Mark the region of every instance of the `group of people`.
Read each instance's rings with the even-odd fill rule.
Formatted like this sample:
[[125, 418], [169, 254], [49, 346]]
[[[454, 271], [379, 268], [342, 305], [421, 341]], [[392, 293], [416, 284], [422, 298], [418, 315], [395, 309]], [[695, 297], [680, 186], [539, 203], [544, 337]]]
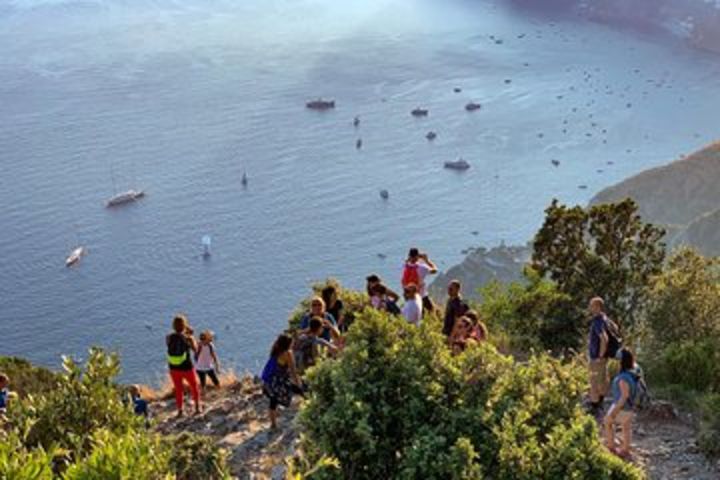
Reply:
[[[304, 396], [306, 387], [302, 380], [302, 373], [315, 363], [323, 352], [333, 357], [344, 348], [344, 334], [350, 326], [344, 311], [344, 306], [334, 286], [326, 286], [320, 295], [311, 299], [309, 310], [301, 318], [298, 332], [294, 336], [286, 333], [281, 334], [273, 344], [270, 356], [262, 372], [263, 389], [270, 402], [270, 421], [273, 428], [277, 425], [277, 409], [279, 405], [289, 406], [294, 394]], [[377, 274], [366, 276], [366, 290], [369, 300], [368, 307], [387, 312], [405, 319], [410, 324], [420, 326], [425, 316], [439, 312], [427, 292], [426, 278], [437, 272], [437, 268], [427, 255], [412, 247], [403, 265], [401, 279], [402, 297], [385, 284]], [[451, 349], [456, 353], [462, 352], [471, 342], [482, 342], [488, 338], [488, 330], [477, 312], [472, 310], [462, 297], [460, 281], [454, 280], [448, 284], [448, 297], [443, 320], [443, 332]]]

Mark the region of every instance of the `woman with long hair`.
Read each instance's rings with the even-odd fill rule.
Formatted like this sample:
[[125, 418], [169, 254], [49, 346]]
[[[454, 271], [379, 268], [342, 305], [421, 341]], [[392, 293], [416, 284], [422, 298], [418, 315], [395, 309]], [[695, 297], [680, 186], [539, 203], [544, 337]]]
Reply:
[[264, 368], [261, 376], [263, 383], [263, 391], [269, 400], [269, 416], [272, 430], [277, 428], [277, 408], [280, 404], [285, 407], [290, 406], [293, 393], [303, 395], [301, 383], [296, 371], [294, 359], [291, 348], [293, 341], [288, 334], [280, 334], [271, 348], [270, 356]]
[[183, 315], [176, 315], [173, 320], [173, 332], [166, 337], [167, 353], [167, 358], [170, 376], [173, 384], [178, 417], [183, 416], [184, 382], [188, 383], [195, 408], [195, 413], [200, 414], [201, 408], [197, 379], [195, 369], [191, 359], [192, 355], [197, 353], [197, 344], [193, 336], [193, 332], [188, 323], [187, 318]]

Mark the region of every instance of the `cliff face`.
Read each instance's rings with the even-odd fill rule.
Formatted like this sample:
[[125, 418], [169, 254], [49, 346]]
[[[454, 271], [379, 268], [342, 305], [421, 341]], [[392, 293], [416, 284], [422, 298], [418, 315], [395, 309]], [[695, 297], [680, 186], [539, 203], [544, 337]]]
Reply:
[[634, 199], [639, 205], [643, 220], [669, 227], [668, 241], [670, 245], [689, 244], [707, 255], [720, 254], [720, 142], [711, 145], [685, 158], [660, 167], [643, 172], [599, 193], [590, 202], [594, 204], [616, 201], [629, 197]]

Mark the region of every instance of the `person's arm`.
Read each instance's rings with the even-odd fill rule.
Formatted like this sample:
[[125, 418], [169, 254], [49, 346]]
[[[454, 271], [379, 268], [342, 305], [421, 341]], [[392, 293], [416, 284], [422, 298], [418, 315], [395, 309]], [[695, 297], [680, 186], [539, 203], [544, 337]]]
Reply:
[[318, 337], [316, 337], [315, 341], [316, 345], [322, 346], [329, 350], [332, 354], [338, 351], [338, 347], [332, 343], [322, 338]]
[[198, 345], [195, 339], [192, 335], [187, 335], [186, 338], [193, 352], [197, 355], [199, 352]]
[[295, 363], [294, 356], [291, 352], [292, 351], [288, 351], [283, 354], [287, 356], [287, 363], [289, 370], [290, 375], [295, 384], [299, 386], [302, 385], [296, 369]]
[[606, 331], [604, 330], [600, 333], [599, 338], [599, 343], [600, 341], [599, 350], [599, 358], [605, 358], [605, 354], [606, 354], [609, 341], [609, 339]]
[[436, 274], [438, 270], [436, 265], [428, 258], [427, 254], [423, 254], [422, 257], [421, 257], [429, 268], [429, 273], [432, 274]]
[[400, 296], [395, 292], [389, 288], [387, 288], [386, 293], [387, 297], [389, 297], [393, 302], [397, 302], [400, 300]]
[[219, 361], [216, 354], [215, 349], [212, 345], [212, 344], [208, 347], [210, 347], [211, 356], [214, 362], [216, 368], [216, 372], [220, 374], [220, 368]]
[[330, 332], [331, 338], [334, 340], [340, 338], [340, 332], [336, 325], [334, 324], [326, 318], [323, 322], [325, 328], [327, 328]]

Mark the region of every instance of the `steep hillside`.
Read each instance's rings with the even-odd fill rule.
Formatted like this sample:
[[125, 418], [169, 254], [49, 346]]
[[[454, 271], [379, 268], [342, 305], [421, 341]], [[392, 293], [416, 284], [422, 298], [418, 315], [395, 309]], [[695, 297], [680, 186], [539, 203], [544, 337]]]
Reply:
[[720, 232], [720, 215], [716, 212], [720, 204], [720, 143], [714, 143], [687, 157], [664, 166], [643, 172], [598, 193], [591, 201], [591, 205], [616, 201], [629, 197], [638, 202], [641, 214], [646, 221], [668, 226], [671, 234], [668, 239], [672, 245], [683, 241], [705, 252], [717, 247], [716, 243]]

